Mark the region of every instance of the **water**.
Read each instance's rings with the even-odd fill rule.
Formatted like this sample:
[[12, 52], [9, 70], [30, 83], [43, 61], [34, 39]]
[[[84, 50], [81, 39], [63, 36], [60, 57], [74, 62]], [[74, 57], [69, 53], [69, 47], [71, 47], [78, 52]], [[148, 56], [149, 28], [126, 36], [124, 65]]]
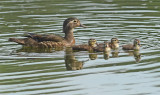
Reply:
[[[160, 22], [159, 24], [160, 18], [159, 16], [160, 12], [160, 2], [157, 0], [105, 0], [83, 0], [79, 1], [71, 0], [0, 0], [0, 53], [0, 95], [29, 95], [33, 94], [68, 95], [99, 95], [100, 92], [103, 95], [159, 95], [160, 91], [160, 75], [159, 71], [160, 63]], [[8, 42], [8, 38], [13, 37], [19, 38], [26, 32], [45, 34], [55, 33], [63, 36], [62, 29], [63, 21], [69, 17], [77, 17], [81, 22], [87, 26], [87, 28], [76, 28], [74, 33], [76, 40], [76, 44], [88, 43], [87, 42], [89, 38], [95, 38], [99, 43], [105, 40], [109, 40], [114, 37], [117, 37], [120, 41], [120, 45], [128, 43], [132, 43], [135, 38], [140, 38], [142, 45], [140, 52], [126, 52], [120, 49], [119, 52], [113, 52], [109, 55], [101, 53], [90, 53], [86, 51], [77, 52], [73, 52], [68, 49], [59, 50], [55, 49], [47, 50], [31, 50], [22, 48], [22, 46], [12, 42]]]

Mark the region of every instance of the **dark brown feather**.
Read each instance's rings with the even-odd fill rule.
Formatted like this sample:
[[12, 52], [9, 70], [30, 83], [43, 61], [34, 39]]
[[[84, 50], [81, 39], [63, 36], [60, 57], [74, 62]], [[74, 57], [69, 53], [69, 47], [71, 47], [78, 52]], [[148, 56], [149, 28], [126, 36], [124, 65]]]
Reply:
[[86, 44], [82, 45], [76, 45], [72, 46], [73, 51], [74, 50], [83, 51], [87, 51], [92, 50], [92, 47]]
[[64, 37], [62, 37], [58, 35], [53, 34], [47, 35], [45, 35], [41, 34], [43, 35], [39, 34], [35, 34], [27, 33], [29, 34], [24, 37], [29, 37], [39, 42], [46, 41], [51, 41], [60, 42], [64, 40]]
[[133, 50], [134, 48], [133, 44], [129, 44], [127, 45], [122, 45], [122, 49], [127, 50]]

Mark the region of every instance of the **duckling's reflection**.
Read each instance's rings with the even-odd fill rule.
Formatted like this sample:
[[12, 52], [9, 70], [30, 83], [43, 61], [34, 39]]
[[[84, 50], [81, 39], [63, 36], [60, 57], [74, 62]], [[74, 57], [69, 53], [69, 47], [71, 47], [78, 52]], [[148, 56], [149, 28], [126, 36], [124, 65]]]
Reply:
[[139, 50], [135, 50], [133, 51], [124, 51], [127, 52], [130, 56], [134, 56], [134, 58], [136, 62], [140, 62], [141, 60], [141, 55]]
[[140, 62], [141, 60], [141, 55], [139, 51], [140, 50], [135, 50], [137, 51], [133, 51], [133, 54], [136, 62]]
[[79, 70], [83, 68], [84, 62], [88, 61], [89, 60], [83, 61], [78, 61], [75, 57], [73, 53], [72, 48], [68, 48], [70, 47], [66, 48], [65, 53], [66, 53], [65, 56], [65, 65], [67, 70]]
[[92, 61], [93, 60], [97, 59], [97, 53], [96, 53], [92, 50], [87, 51], [89, 52], [89, 57]]
[[110, 57], [110, 51], [104, 51], [103, 53], [105, 61], [106, 59], [107, 61]]
[[119, 57], [119, 49], [113, 49], [112, 53], [112, 57], [115, 57], [113, 58], [118, 57]]

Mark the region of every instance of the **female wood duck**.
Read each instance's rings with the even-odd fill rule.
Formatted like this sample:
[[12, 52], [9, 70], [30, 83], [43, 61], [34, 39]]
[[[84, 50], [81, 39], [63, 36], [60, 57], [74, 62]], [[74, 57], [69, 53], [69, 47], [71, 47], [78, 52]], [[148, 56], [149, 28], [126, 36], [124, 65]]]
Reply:
[[135, 39], [133, 43], [133, 44], [124, 45], [123, 44], [122, 49], [127, 50], [139, 50], [141, 45], [140, 44], [140, 40], [139, 39]]
[[97, 41], [94, 39], [89, 39], [88, 44], [77, 45], [73, 46], [72, 47], [73, 50], [84, 51], [88, 51], [93, 50], [93, 48], [97, 46]]
[[74, 28], [79, 27], [85, 27], [84, 25], [80, 23], [80, 21], [76, 18], [69, 18], [65, 20], [63, 24], [63, 32], [65, 33], [65, 37], [62, 37], [58, 35], [53, 34], [49, 35], [44, 35], [38, 34], [28, 33], [27, 36], [24, 36], [28, 38], [20, 39], [14, 38], [10, 38], [9, 41], [15, 42], [22, 45], [36, 47], [46, 47], [44, 48], [48, 47], [46, 48], [58, 47], [67, 46], [71, 46], [75, 44], [75, 39], [73, 34]]

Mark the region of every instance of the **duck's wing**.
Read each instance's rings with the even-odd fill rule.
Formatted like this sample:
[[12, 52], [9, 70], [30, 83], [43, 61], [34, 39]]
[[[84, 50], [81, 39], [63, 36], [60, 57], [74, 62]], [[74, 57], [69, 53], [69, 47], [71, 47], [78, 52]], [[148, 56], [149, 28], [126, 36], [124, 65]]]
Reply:
[[37, 34], [31, 33], [27, 33], [23, 36], [30, 38], [31, 38], [38, 42], [48, 41], [61, 42], [65, 39], [64, 38], [58, 35], [53, 34], [47, 35]]
[[44, 48], [48, 48], [61, 47], [67, 45], [63, 42], [59, 42], [49, 41], [45, 41], [39, 42], [31, 38], [24, 38], [20, 39], [14, 38], [9, 38], [9, 41], [18, 43], [19, 44], [32, 47], [35, 47], [42, 48], [40, 47]]
[[122, 49], [127, 50], [133, 50], [133, 45], [131, 44], [127, 44], [129, 45], [122, 45]]
[[39, 43], [38, 42], [31, 38], [20, 38], [22, 39], [18, 38], [9, 38], [9, 41], [18, 43], [19, 44], [29, 46], [35, 46]]

